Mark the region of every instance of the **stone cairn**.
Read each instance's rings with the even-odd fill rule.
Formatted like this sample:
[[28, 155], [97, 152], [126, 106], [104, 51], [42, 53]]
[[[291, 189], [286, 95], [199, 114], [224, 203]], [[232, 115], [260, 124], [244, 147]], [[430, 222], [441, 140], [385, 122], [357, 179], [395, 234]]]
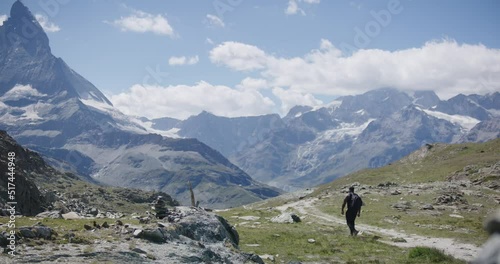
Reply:
[[164, 196], [158, 196], [156, 200], [153, 202], [155, 213], [156, 211], [156, 218], [162, 219], [168, 216], [168, 210], [166, 207], [166, 203], [164, 198], [162, 197]]

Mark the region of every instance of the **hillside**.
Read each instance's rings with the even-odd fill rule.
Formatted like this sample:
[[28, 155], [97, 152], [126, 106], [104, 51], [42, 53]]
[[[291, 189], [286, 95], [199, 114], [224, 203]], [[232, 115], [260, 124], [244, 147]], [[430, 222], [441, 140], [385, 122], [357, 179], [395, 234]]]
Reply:
[[[499, 207], [500, 199], [500, 139], [487, 142], [451, 145], [443, 144], [428, 145], [398, 161], [382, 168], [362, 170], [313, 189], [284, 195], [257, 203], [219, 213], [231, 221], [238, 229], [243, 250], [254, 252], [260, 255], [268, 256], [266, 263], [273, 263], [271, 259], [278, 261], [300, 260], [304, 263], [425, 263], [432, 262], [410, 258], [409, 254], [418, 246], [434, 247], [461, 260], [472, 260], [488, 237], [482, 226], [486, 217]], [[365, 204], [361, 216], [355, 223], [363, 233], [354, 239], [348, 237], [349, 232], [344, 219], [340, 214], [342, 200], [350, 185], [355, 185]], [[271, 218], [279, 215], [284, 212], [295, 213], [301, 218], [302, 222], [293, 224], [279, 224], [270, 222]], [[460, 260], [448, 259], [441, 263], [461, 263]], [[315, 240], [314, 244], [307, 241], [310, 238]]]

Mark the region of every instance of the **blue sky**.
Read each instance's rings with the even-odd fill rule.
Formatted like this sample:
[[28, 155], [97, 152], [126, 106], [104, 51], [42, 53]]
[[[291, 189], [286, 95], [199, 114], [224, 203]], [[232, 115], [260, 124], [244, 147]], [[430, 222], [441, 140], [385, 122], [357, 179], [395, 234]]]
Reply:
[[[435, 90], [443, 99], [461, 93], [488, 93], [500, 90], [500, 1], [482, 1], [349, 0], [343, 1], [309, 0], [213, 0], [207, 1], [191, 0], [175, 1], [153, 0], [146, 1], [118, 0], [23, 0], [24, 4], [44, 22], [54, 55], [62, 58], [75, 70], [92, 82], [108, 96], [116, 107], [128, 114], [152, 117], [167, 116], [185, 118], [204, 110], [226, 116], [258, 115], [275, 112], [283, 114], [295, 104], [322, 105], [338, 96], [361, 93], [375, 88], [391, 86], [405, 90]], [[0, 21], [7, 19], [12, 1], [1, 1], [0, 6]]]

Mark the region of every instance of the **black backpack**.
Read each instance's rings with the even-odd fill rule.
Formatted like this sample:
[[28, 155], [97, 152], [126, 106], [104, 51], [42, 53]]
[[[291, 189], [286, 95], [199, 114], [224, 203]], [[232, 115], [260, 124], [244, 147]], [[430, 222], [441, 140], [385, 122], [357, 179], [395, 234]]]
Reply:
[[354, 209], [356, 211], [360, 209], [363, 204], [361, 197], [357, 194], [355, 193], [351, 193], [350, 198], [350, 200], [348, 204], [349, 208], [347, 209]]

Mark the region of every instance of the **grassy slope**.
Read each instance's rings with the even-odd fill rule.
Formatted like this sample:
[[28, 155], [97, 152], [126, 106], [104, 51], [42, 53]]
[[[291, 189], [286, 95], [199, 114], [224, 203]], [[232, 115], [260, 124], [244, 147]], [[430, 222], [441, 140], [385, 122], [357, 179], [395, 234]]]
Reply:
[[[470, 205], [477, 203], [484, 205], [469, 211], [451, 207], [440, 210], [422, 211], [417, 206], [433, 202], [439, 193], [435, 188], [422, 191], [417, 196], [402, 188], [406, 185], [413, 187], [418, 184], [441, 184], [445, 187], [448, 176], [463, 170], [464, 167], [473, 164], [477, 167], [488, 166], [500, 161], [500, 139], [482, 144], [444, 145], [440, 144], [435, 145], [425, 155], [419, 156], [423, 152], [417, 152], [398, 162], [382, 168], [363, 170], [318, 187], [309, 197], [320, 198], [317, 207], [323, 211], [340, 217], [339, 212], [345, 188], [355, 182], [359, 182], [363, 186], [376, 186], [380, 183], [395, 182], [403, 189], [403, 194], [396, 196], [389, 195], [380, 190], [370, 192], [366, 190], [360, 191], [366, 204], [359, 222], [376, 226], [399, 229], [405, 232], [436, 237], [449, 237], [460, 241], [480, 245], [485, 241], [486, 235], [482, 228], [484, 217], [498, 207], [497, 202], [490, 196], [499, 195], [499, 192], [479, 187], [464, 195]], [[429, 262], [419, 258], [409, 258], [410, 249], [404, 249], [391, 246], [378, 242], [376, 236], [352, 238], [347, 235], [346, 227], [319, 223], [310, 218], [305, 217], [301, 223], [293, 224], [273, 224], [268, 220], [280, 213], [275, 207], [297, 199], [280, 197], [248, 206], [233, 209], [219, 213], [235, 225], [240, 235], [240, 246], [242, 250], [259, 254], [269, 254], [275, 256], [275, 262], [266, 259], [266, 263], [279, 263], [295, 260], [326, 263], [418, 263]], [[409, 201], [414, 205], [407, 211], [396, 211], [390, 205], [402, 200]], [[464, 263], [458, 260], [449, 258], [439, 263]], [[238, 217], [252, 215], [260, 219], [249, 221]], [[460, 214], [463, 218], [450, 217], [449, 214]], [[308, 238], [315, 238], [315, 243], [308, 243]], [[483, 197], [476, 196], [477, 192], [483, 192]], [[478, 175], [473, 174], [471, 180]]]

